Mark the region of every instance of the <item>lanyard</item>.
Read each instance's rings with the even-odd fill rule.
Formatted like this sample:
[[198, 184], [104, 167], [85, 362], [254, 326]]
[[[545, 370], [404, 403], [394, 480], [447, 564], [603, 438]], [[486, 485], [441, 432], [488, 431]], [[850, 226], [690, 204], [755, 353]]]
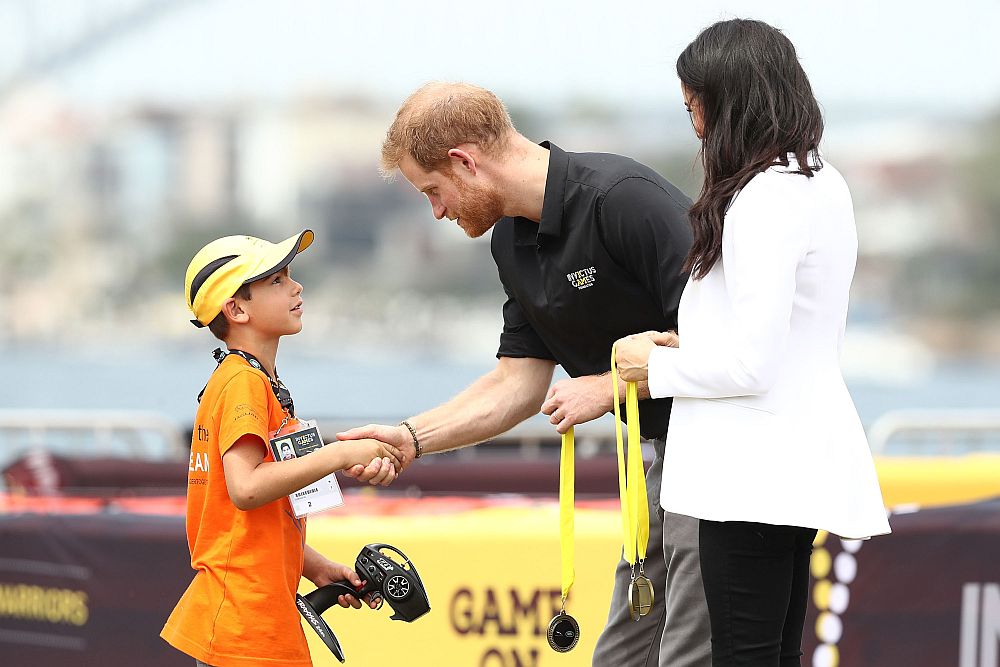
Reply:
[[[235, 349], [224, 351], [220, 348], [216, 348], [213, 352], [213, 356], [220, 365], [229, 354], [234, 354], [243, 358], [252, 367], [263, 372], [268, 379], [273, 392], [283, 410], [286, 412], [286, 420], [295, 416], [294, 404], [290, 392], [277, 375], [277, 371], [275, 368], [275, 377], [272, 377], [255, 356], [242, 350]], [[204, 387], [197, 397], [200, 402], [205, 390]]]
[[615, 413], [620, 505], [621, 505], [624, 557], [634, 569], [637, 559], [641, 574], [649, 538], [649, 510], [641, 454], [637, 388], [637, 384], [633, 382], [626, 383], [626, 414], [628, 449], [627, 474], [623, 439], [615, 351], [613, 346], [611, 361], [611, 375], [614, 386], [614, 409]]

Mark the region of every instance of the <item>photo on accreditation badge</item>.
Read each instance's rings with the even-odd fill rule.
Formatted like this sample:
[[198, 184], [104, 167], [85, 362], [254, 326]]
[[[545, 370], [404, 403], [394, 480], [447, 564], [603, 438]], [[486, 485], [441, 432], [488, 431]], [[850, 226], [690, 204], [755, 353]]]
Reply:
[[276, 461], [283, 461], [297, 458], [298, 455], [295, 450], [291, 437], [287, 437], [272, 442], [273, 453]]

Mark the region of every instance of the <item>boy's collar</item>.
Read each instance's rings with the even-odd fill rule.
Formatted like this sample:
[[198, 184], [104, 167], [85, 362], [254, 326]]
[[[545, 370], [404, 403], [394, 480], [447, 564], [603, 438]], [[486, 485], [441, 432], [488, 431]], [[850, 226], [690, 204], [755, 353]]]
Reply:
[[[253, 354], [237, 349], [231, 349], [224, 351], [220, 348], [216, 348], [212, 353], [219, 366], [230, 354], [234, 354], [244, 359], [249, 365], [265, 374], [278, 401], [290, 418], [295, 416], [294, 402], [291, 396], [290, 392], [278, 376], [276, 367], [273, 377]], [[205, 391], [204, 387], [198, 396], [199, 404]]]

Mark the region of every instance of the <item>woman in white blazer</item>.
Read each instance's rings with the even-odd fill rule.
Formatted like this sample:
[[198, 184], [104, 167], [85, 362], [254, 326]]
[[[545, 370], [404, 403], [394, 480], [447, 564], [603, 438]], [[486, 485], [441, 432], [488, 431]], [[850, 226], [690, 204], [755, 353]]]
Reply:
[[677, 347], [656, 346], [648, 333], [631, 336], [617, 342], [617, 366], [624, 381], [648, 380], [651, 397], [675, 397], [666, 445], [660, 505], [667, 511], [700, 518], [701, 571], [711, 620], [713, 665], [799, 665], [801, 636], [807, 604], [810, 555], [817, 528], [853, 539], [887, 533], [889, 528], [868, 444], [838, 364], [857, 252], [857, 239], [850, 192], [842, 177], [818, 152], [823, 126], [822, 115], [791, 43], [780, 31], [758, 21], [730, 20], [706, 28], [676, 61], [684, 99], [700, 142], [706, 181], [689, 213], [695, 240], [684, 269], [691, 273], [680, 303]]

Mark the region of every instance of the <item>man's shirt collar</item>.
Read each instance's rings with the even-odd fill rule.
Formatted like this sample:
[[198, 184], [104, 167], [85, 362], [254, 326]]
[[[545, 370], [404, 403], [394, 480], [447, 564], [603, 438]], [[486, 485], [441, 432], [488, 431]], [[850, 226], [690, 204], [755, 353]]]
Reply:
[[549, 161], [544, 196], [542, 214], [538, 230], [539, 237], [543, 236], [557, 238], [561, 235], [564, 207], [566, 182], [568, 173], [569, 157], [567, 153], [554, 144], [548, 141], [543, 141], [540, 145], [550, 151]]

